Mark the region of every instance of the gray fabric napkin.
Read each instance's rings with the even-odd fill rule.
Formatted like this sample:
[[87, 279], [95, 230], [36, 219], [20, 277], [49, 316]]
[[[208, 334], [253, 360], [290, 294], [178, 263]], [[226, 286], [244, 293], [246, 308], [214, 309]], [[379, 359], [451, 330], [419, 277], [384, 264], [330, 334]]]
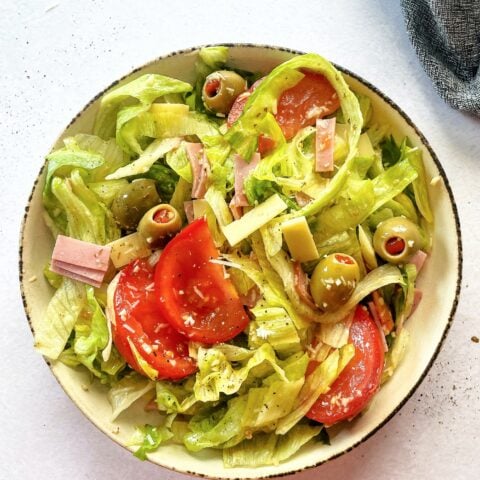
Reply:
[[411, 41], [422, 65], [432, 80], [439, 95], [449, 104], [455, 108], [480, 116], [480, 0], [401, 0], [407, 30]]

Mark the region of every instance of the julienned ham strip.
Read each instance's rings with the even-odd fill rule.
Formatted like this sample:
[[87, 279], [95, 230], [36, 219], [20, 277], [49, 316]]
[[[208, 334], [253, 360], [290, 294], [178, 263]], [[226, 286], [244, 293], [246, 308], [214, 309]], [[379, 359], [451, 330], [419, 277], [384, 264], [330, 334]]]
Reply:
[[202, 143], [195, 143], [185, 142], [185, 148], [192, 167], [193, 178], [192, 193], [192, 198], [199, 199], [203, 198], [206, 192], [206, 184], [208, 176], [210, 172], [210, 167], [204, 151]]
[[242, 207], [249, 206], [249, 203], [245, 194], [244, 186], [244, 182], [246, 178], [252, 170], [256, 168], [256, 167], [260, 161], [260, 155], [257, 151], [251, 158], [250, 162], [246, 162], [240, 155], [236, 154], [234, 156], [234, 167], [235, 189], [235, 195], [233, 198], [233, 205], [236, 207]]
[[61, 235], [58, 235], [54, 249], [52, 254], [51, 271], [91, 285], [95, 287], [100, 287], [109, 268], [109, 263], [111, 251], [111, 247], [107, 246], [102, 246]]

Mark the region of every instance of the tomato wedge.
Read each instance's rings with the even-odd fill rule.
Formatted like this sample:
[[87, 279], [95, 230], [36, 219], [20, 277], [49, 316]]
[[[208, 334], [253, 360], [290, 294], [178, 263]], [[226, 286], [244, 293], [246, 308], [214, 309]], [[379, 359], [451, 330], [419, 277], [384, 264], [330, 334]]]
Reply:
[[355, 355], [333, 384], [328, 392], [320, 396], [307, 414], [307, 417], [329, 426], [340, 421], [353, 418], [364, 408], [378, 389], [380, 382], [384, 361], [384, 352], [380, 331], [364, 306], [357, 306], [350, 330], [349, 341], [355, 345]]
[[301, 128], [315, 124], [317, 118], [322, 118], [331, 114], [339, 108], [340, 103], [335, 90], [324, 76], [320, 74], [305, 70], [301, 72], [305, 75], [295, 86], [283, 92], [279, 98], [278, 102], [276, 118], [286, 138], [290, 140]]
[[[322, 118], [335, 112], [340, 106], [339, 100], [335, 90], [324, 76], [320, 74], [306, 70], [303, 70], [304, 76], [300, 82], [283, 92], [278, 99], [276, 118], [287, 140], [292, 138], [301, 128], [315, 124], [317, 118]], [[249, 91], [242, 94], [237, 98], [232, 107], [228, 116], [227, 123], [229, 127], [239, 118], [244, 108], [250, 93], [254, 90], [261, 80], [259, 80], [251, 87]]]
[[126, 266], [120, 273], [113, 301], [115, 316], [115, 322], [112, 326], [113, 340], [118, 350], [132, 368], [142, 374], [148, 374], [138, 362], [132, 350], [132, 345], [145, 362], [153, 369], [158, 372], [157, 378], [176, 380], [192, 374], [197, 370], [194, 360], [188, 356], [188, 339], [179, 333], [164, 319], [159, 310], [154, 290], [154, 270], [145, 259], [138, 259]]
[[230, 280], [225, 277], [223, 266], [209, 262], [219, 257], [205, 219], [201, 218], [193, 222], [170, 241], [164, 250], [156, 267], [155, 276], [156, 295], [162, 315], [174, 328], [192, 340], [208, 344], [212, 344], [230, 340], [244, 330], [248, 324], [249, 320], [238, 294]]

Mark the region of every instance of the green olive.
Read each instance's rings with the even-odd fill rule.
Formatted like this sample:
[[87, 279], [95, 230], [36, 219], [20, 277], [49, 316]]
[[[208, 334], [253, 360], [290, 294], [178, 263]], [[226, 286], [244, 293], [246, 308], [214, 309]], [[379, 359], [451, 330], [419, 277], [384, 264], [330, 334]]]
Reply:
[[158, 240], [168, 235], [174, 234], [180, 230], [182, 223], [181, 217], [175, 208], [168, 204], [160, 204], [147, 211], [139, 222], [137, 230], [145, 239], [149, 244], [153, 244]]
[[207, 76], [202, 91], [202, 99], [207, 109], [214, 113], [225, 115], [229, 112], [236, 98], [247, 89], [247, 85], [246, 80], [236, 73], [232, 71], [221, 70], [214, 72]]
[[373, 237], [373, 245], [377, 254], [386, 261], [392, 263], [397, 264], [406, 262], [415, 253], [421, 248], [423, 243], [421, 234], [418, 227], [411, 221], [404, 217], [394, 217], [389, 219], [382, 221], [377, 227]]
[[359, 266], [353, 257], [345, 254], [336, 253], [327, 256], [318, 263], [312, 275], [310, 285], [310, 292], [316, 304], [324, 311], [333, 311], [337, 309], [346, 302], [351, 295], [357, 284], [360, 278]]
[[111, 209], [115, 220], [120, 227], [126, 230], [134, 230], [145, 213], [147, 211], [155, 205], [159, 204], [161, 200], [157, 192], [155, 185], [155, 181], [150, 179], [138, 179], [133, 181], [121, 189], [114, 199], [112, 203]]

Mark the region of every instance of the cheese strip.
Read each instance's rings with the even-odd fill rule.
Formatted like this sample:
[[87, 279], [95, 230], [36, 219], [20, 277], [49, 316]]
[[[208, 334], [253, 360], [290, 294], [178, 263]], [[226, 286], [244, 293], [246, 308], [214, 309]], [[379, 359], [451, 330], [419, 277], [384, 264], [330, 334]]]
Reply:
[[300, 217], [285, 221], [281, 224], [281, 228], [290, 253], [293, 259], [301, 262], [305, 262], [319, 258], [319, 254], [307, 222], [305, 216]]
[[278, 194], [274, 194], [265, 201], [248, 212], [239, 219], [221, 228], [230, 245], [234, 246], [267, 223], [283, 211], [287, 209], [287, 205]]

